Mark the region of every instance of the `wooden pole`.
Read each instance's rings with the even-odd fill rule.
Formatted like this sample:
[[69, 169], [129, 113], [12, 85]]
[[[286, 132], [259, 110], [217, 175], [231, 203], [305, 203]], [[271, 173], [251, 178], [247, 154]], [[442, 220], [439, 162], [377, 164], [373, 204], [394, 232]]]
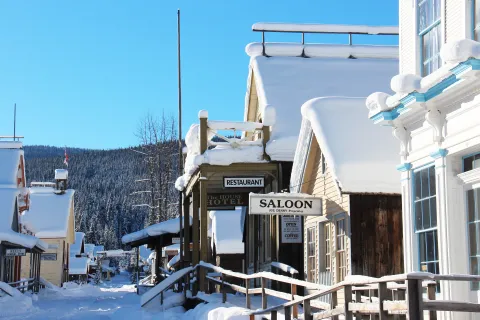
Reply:
[[422, 320], [423, 318], [422, 301], [423, 303], [422, 290], [422, 284], [421, 280], [413, 279], [408, 279], [407, 282], [407, 297], [408, 315], [409, 319], [415, 319]]
[[[297, 294], [297, 286], [295, 284], [291, 284], [291, 293], [292, 301], [296, 300], [295, 299], [295, 295]], [[297, 319], [298, 317], [298, 305], [294, 305], [292, 309], [293, 311], [293, 318]]]
[[[200, 179], [200, 261], [208, 262], [208, 223], [207, 200], [207, 187], [208, 183], [202, 172]], [[200, 271], [200, 288], [204, 293], [206, 289], [206, 281], [205, 274], [206, 276], [206, 271], [203, 267]]]
[[261, 277], [261, 287], [262, 293], [261, 291], [262, 299], [262, 309], [266, 309], [267, 307], [267, 296], [265, 292], [266, 284], [266, 278]]

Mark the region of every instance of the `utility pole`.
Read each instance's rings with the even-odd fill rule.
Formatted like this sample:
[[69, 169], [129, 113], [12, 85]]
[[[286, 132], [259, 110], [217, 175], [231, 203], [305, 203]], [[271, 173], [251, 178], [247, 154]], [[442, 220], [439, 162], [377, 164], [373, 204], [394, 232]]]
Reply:
[[[179, 160], [178, 169], [178, 176], [181, 176], [183, 173], [183, 164], [182, 141], [182, 103], [181, 80], [181, 74], [180, 35], [180, 8], [177, 11], [177, 38], [178, 72], [178, 153]], [[184, 239], [183, 221], [182, 212], [183, 208], [182, 201], [182, 191], [179, 191], [178, 208], [179, 213], [180, 235], [180, 248], [179, 252], [180, 256], [180, 265], [183, 266], [184, 260], [183, 247], [182, 243]]]

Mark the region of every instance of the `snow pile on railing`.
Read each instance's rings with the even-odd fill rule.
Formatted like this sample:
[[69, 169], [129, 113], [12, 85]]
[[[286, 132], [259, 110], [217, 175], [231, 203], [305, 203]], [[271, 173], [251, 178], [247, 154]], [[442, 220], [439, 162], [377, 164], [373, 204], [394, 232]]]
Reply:
[[290, 266], [279, 262], [271, 262], [271, 266], [276, 268], [286, 273], [290, 273], [292, 275], [298, 274], [299, 272], [297, 270]]

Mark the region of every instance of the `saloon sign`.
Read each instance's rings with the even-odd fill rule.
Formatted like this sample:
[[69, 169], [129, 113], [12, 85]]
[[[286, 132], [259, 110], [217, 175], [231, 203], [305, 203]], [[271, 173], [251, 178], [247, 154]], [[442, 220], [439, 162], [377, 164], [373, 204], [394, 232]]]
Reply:
[[318, 216], [322, 215], [322, 200], [321, 198], [297, 194], [284, 193], [278, 194], [255, 194], [251, 193], [250, 195], [249, 208], [250, 214], [267, 215], [307, 215]]

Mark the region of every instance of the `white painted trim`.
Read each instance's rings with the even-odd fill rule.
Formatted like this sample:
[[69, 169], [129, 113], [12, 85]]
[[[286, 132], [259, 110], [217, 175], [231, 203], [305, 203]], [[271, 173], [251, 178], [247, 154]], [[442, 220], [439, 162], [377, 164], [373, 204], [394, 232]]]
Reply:
[[480, 183], [480, 168], [479, 168], [472, 170], [458, 174], [457, 177], [465, 184], [471, 184], [475, 183], [476, 184]]

